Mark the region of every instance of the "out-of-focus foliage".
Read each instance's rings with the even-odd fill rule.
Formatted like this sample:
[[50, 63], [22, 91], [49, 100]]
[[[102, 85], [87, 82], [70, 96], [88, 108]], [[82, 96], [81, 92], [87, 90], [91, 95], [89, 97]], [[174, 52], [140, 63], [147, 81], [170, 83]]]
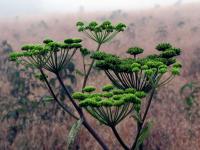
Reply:
[[[15, 120], [15, 123], [8, 127], [8, 132], [7, 139], [11, 145], [18, 133], [20, 133], [32, 123], [35, 122], [39, 122], [47, 120], [49, 121], [53, 120], [62, 121], [67, 117], [65, 112], [59, 109], [60, 108], [56, 105], [51, 96], [50, 96], [44, 92], [38, 93], [37, 90], [45, 91], [46, 87], [38, 80], [38, 74], [36, 70], [31, 66], [27, 67], [23, 67], [18, 64], [14, 65], [8, 62], [8, 53], [13, 51], [11, 46], [5, 41], [3, 41], [0, 46], [1, 48], [0, 54], [1, 53], [0, 67], [1, 81], [9, 84], [10, 89], [9, 96], [5, 102], [5, 97], [1, 96], [1, 107], [0, 111], [1, 115], [0, 120], [2, 122], [4, 121]], [[64, 80], [68, 81], [69, 84], [66, 85], [72, 93], [72, 87], [76, 82], [76, 78], [73, 72], [75, 71], [75, 66], [73, 62], [71, 62], [62, 70], [61, 75]], [[50, 83], [57, 91], [62, 89], [57, 85], [55, 77], [50, 77]], [[66, 98], [64, 92], [60, 92], [58, 96], [63, 103]], [[58, 118], [56, 116], [60, 114], [60, 113], [64, 114]]]
[[198, 82], [191, 82], [187, 83], [181, 87], [180, 92], [181, 95], [183, 100], [184, 100], [185, 108], [187, 115], [187, 119], [192, 122], [193, 122], [200, 117], [200, 113], [199, 111], [200, 107], [198, 106], [200, 106], [199, 102], [200, 90], [200, 86]]

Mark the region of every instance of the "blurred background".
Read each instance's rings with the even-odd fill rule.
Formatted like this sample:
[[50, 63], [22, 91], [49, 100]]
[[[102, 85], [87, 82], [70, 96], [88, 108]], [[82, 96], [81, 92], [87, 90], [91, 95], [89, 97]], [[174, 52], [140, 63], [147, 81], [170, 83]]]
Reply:
[[[48, 92], [43, 84], [34, 78], [35, 70], [33, 69], [28, 72], [24, 73], [22, 68], [8, 61], [8, 52], [20, 50], [21, 46], [28, 43], [40, 43], [46, 38], [51, 38], [62, 42], [64, 38], [79, 37], [84, 40], [83, 45], [91, 50], [96, 48], [96, 44], [77, 31], [76, 22], [81, 21], [88, 22], [94, 20], [101, 22], [108, 19], [114, 23], [123, 22], [127, 25], [127, 29], [123, 32], [119, 34], [109, 43], [103, 46], [102, 50], [119, 55], [126, 58], [126, 52], [129, 47], [138, 46], [145, 49], [144, 55], [156, 52], [154, 47], [161, 42], [169, 42], [173, 45], [182, 49], [182, 54], [179, 59], [183, 65], [183, 69], [181, 75], [168, 85], [158, 91], [153, 102], [148, 118], [153, 121], [153, 126], [150, 137], [145, 141], [145, 149], [152, 150], [200, 150], [200, 108], [199, 104], [200, 74], [200, 15], [200, 0], [90, 0], [0, 0], [0, 149], [23, 150], [33, 150], [37, 149], [54, 150], [61, 150], [66, 148], [68, 132], [74, 121], [57, 106], [53, 101], [49, 101], [48, 96]], [[80, 54], [76, 54], [73, 61], [66, 69], [63, 75], [66, 83], [71, 90], [80, 90], [82, 79], [75, 69], [81, 69]], [[109, 129], [100, 124], [88, 115], [87, 118], [111, 147], [111, 149], [120, 150], [120, 146], [111, 133]], [[86, 131], [82, 129], [76, 141], [76, 145], [82, 150], [95, 149], [101, 149], [98, 145]], [[125, 121], [118, 126], [120, 133], [126, 142], [130, 144], [134, 133], [135, 126], [134, 121]], [[93, 70], [88, 84], [99, 87], [109, 82], [103, 72]], [[57, 91], [61, 90], [52, 75], [51, 82]], [[60, 92], [59, 97], [69, 105], [67, 106], [71, 108], [67, 101], [65, 96]]]

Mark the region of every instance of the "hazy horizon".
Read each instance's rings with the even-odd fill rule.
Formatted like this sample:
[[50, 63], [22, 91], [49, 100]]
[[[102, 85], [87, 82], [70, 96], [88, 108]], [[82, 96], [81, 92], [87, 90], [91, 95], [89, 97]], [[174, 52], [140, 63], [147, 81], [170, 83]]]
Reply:
[[140, 10], [152, 8], [157, 7], [161, 7], [177, 5], [177, 6], [182, 4], [187, 3], [199, 2], [199, 0], [169, 0], [165, 1], [161, 0], [112, 0], [61, 0], [28, 0], [12, 0], [12, 3], [8, 0], [0, 0], [0, 16], [3, 17], [12, 16], [10, 17], [21, 15], [25, 16], [30, 15], [39, 15], [49, 13], [63, 13], [67, 12], [90, 11], [110, 11], [119, 9], [124, 10]]

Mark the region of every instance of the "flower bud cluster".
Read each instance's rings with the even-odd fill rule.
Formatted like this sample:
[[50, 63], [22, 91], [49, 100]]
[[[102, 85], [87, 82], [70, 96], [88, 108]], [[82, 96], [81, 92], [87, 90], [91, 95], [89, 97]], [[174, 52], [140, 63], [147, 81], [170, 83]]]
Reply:
[[[25, 62], [35, 63], [36, 66], [40, 66], [48, 61], [49, 55], [53, 54], [51, 53], [56, 53], [62, 50], [65, 50], [78, 49], [82, 47], [82, 45], [80, 44], [82, 40], [80, 39], [65, 39], [64, 42], [56, 42], [50, 39], [46, 39], [42, 42], [45, 44], [30, 44], [22, 46], [21, 51], [19, 52], [14, 52], [10, 53], [9, 58], [12, 61], [16, 61], [22, 58], [24, 58], [30, 60]], [[65, 53], [63, 52], [63, 54], [67, 54]]]
[[[176, 48], [172, 48], [172, 46], [168, 44], [158, 44], [157, 49], [161, 51], [162, 50], [161, 54], [157, 55], [150, 55], [144, 58], [132, 59], [134, 58], [126, 58], [124, 59], [114, 55], [103, 52], [96, 52], [91, 55], [91, 58], [96, 59], [96, 67], [97, 67], [103, 70], [112, 70], [116, 72], [127, 72], [127, 73], [144, 71], [146, 75], [150, 76], [154, 74], [163, 74], [167, 72], [169, 70], [170, 66], [176, 62], [175, 56], [180, 55], [180, 49]], [[138, 47], [133, 47], [135, 48], [129, 48], [128, 53], [132, 55], [136, 55], [142, 53], [143, 51], [144, 50]], [[178, 75], [180, 71], [181, 65], [174, 65], [172, 71], [172, 73]]]
[[126, 25], [122, 23], [118, 23], [117, 25], [111, 25], [113, 24], [109, 21], [104, 21], [103, 23], [99, 24], [97, 22], [93, 21], [88, 24], [83, 24], [85, 23], [78, 21], [80, 22], [77, 22], [76, 26], [78, 27], [78, 31], [81, 32], [82, 32], [87, 30], [97, 32], [101, 32], [105, 31], [109, 33], [116, 31], [119, 32], [124, 31], [124, 30], [126, 27]]
[[129, 89], [123, 90], [114, 88], [112, 85], [107, 85], [102, 88], [103, 93], [93, 93], [95, 90], [95, 88], [91, 86], [88, 86], [83, 89], [84, 94], [80, 92], [76, 92], [73, 94], [73, 98], [80, 101], [79, 105], [82, 107], [89, 107], [87, 106], [94, 107], [107, 107], [118, 106], [118, 107], [127, 103], [132, 103], [135, 105], [139, 106], [141, 103], [141, 99], [146, 96], [145, 92], [141, 91], [137, 91], [134, 89]]

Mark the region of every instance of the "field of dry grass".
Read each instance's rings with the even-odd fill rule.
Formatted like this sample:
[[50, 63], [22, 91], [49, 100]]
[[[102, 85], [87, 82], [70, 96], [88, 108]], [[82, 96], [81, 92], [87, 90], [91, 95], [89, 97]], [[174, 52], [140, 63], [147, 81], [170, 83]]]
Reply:
[[[169, 85], [161, 89], [156, 96], [148, 116], [149, 119], [153, 121], [153, 128], [151, 132], [151, 136], [145, 141], [145, 150], [200, 150], [200, 132], [199, 119], [200, 111], [195, 112], [192, 119], [188, 119], [188, 114], [185, 108], [184, 101], [180, 95], [179, 90], [182, 85], [192, 80], [196, 81], [199, 74], [200, 54], [200, 37], [200, 4], [192, 4], [162, 8], [156, 8], [152, 10], [126, 12], [122, 11], [117, 11], [106, 13], [99, 12], [92, 15], [88, 13], [66, 14], [53, 14], [46, 16], [38, 16], [27, 18], [15, 17], [14, 19], [0, 20], [0, 41], [6, 40], [12, 45], [13, 49], [18, 50], [23, 44], [30, 43], [36, 43], [40, 42], [47, 37], [57, 40], [62, 40], [69, 37], [80, 37], [84, 39], [84, 46], [88, 48], [95, 49], [95, 44], [76, 31], [75, 23], [79, 20], [96, 20], [100, 21], [108, 19], [114, 22], [125, 22], [128, 27], [126, 31], [120, 34], [111, 42], [103, 46], [102, 50], [117, 54], [126, 57], [125, 51], [132, 46], [139, 46], [145, 49], [145, 54], [155, 52], [154, 48], [157, 43], [162, 42], [169, 42], [183, 50], [180, 60], [183, 64], [183, 68], [182, 75]], [[47, 120], [43, 121], [39, 120], [31, 122], [24, 130], [19, 132], [11, 145], [7, 140], [8, 129], [9, 125], [16, 124], [16, 120], [6, 120], [0, 123], [0, 149], [21, 149], [19, 150], [33, 149], [58, 150], [65, 149], [67, 136], [70, 127], [73, 123], [73, 119], [66, 117], [61, 121], [55, 118], [62, 118], [62, 113], [57, 113], [52, 121]], [[114, 150], [121, 150], [120, 146], [113, 136], [111, 131], [97, 122], [88, 115], [87, 117], [93, 126], [111, 147]], [[101, 149], [91, 136], [83, 129], [80, 133], [77, 142], [80, 146], [80, 150], [97, 149]], [[130, 119], [123, 122], [118, 126], [121, 135], [127, 143], [131, 144], [132, 138], [134, 135], [134, 122]], [[0, 108], [4, 108], [3, 104], [8, 103], [12, 106], [13, 97], [9, 95], [9, 85], [6, 80], [1, 80], [0, 97]], [[104, 74], [93, 72], [88, 84], [99, 86], [109, 82]], [[80, 57], [78, 53], [74, 59], [77, 68], [81, 68], [81, 62], [78, 61]], [[78, 75], [76, 89], [80, 91], [79, 87], [81, 79]], [[2, 110], [0, 115], [6, 112]], [[196, 67], [193, 67], [194, 62]]]

